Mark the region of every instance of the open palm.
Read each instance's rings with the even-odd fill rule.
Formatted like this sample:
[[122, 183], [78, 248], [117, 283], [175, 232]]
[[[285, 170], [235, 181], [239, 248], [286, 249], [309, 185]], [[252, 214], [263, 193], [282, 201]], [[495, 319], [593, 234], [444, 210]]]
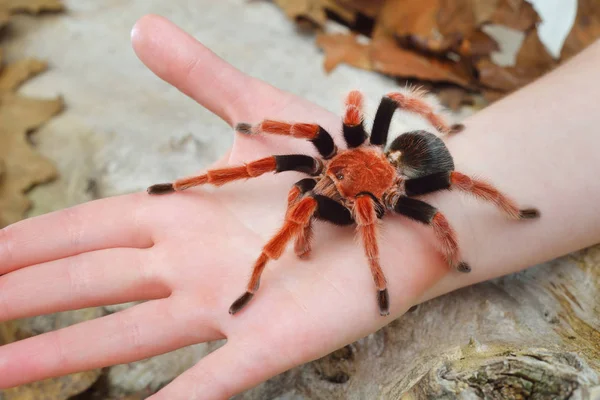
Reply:
[[[423, 230], [414, 230], [414, 224], [397, 217], [387, 217], [380, 258], [389, 281], [391, 316], [380, 317], [372, 279], [361, 246], [356, 245], [353, 230], [317, 223], [315, 244], [309, 260], [301, 261], [291, 251], [267, 266], [259, 292], [244, 310], [232, 317], [228, 312], [229, 305], [243, 292], [254, 261], [264, 243], [283, 222], [287, 191], [300, 176], [289, 172], [231, 184], [216, 190], [203, 188], [155, 198], [144, 193], [104, 199], [18, 223], [0, 231], [0, 278], [0, 320], [7, 320], [46, 313], [138, 300], [149, 300], [124, 311], [1, 347], [0, 352], [0, 387], [9, 387], [57, 375], [138, 360], [196, 343], [227, 338], [227, 344], [204, 359], [152, 398], [162, 399], [220, 399], [228, 397], [292, 367], [324, 355], [387, 324], [412, 304], [448, 271], [431, 240], [422, 240]], [[319, 123], [335, 135], [342, 129], [339, 117], [308, 102], [240, 73], [166, 20], [151, 15], [139, 21], [133, 35], [134, 48], [144, 63], [162, 78], [171, 83], [231, 124], [274, 118]], [[295, 139], [236, 136], [234, 146], [220, 164], [237, 164], [273, 154], [315, 153], [310, 144]], [[181, 171], [184, 176], [195, 171]]]

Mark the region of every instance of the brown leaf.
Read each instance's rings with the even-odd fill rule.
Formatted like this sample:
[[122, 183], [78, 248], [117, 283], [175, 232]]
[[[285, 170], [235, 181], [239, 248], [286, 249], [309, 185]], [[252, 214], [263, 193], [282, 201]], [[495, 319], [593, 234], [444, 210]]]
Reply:
[[[506, 92], [510, 92], [519, 88], [527, 84], [550, 70], [556, 66], [557, 62], [550, 54], [540, 39], [536, 27], [528, 32], [518, 53], [516, 63], [514, 67], [500, 67], [487, 58], [477, 62], [477, 68], [479, 72], [479, 79], [482, 84], [488, 88]], [[486, 97], [493, 97], [489, 95]]]
[[440, 0], [440, 9], [437, 20], [440, 33], [446, 35], [460, 33], [464, 36], [468, 36], [485, 22], [489, 21], [498, 6], [499, 0]]
[[325, 13], [323, 0], [274, 0], [275, 3], [281, 8], [289, 18], [297, 22], [303, 21], [310, 21], [311, 23], [321, 27], [325, 24], [327, 18]]
[[318, 47], [320, 47], [325, 53], [324, 70], [329, 73], [340, 63], [345, 63], [362, 69], [371, 70], [371, 63], [368, 57], [367, 45], [362, 44], [357, 41], [356, 35], [336, 34], [318, 34], [316, 42]]
[[518, 53], [515, 66], [516, 70], [524, 77], [527, 77], [532, 80], [546, 73], [557, 65], [557, 61], [554, 59], [540, 39], [536, 27], [526, 34], [526, 36]]
[[2, 29], [8, 22], [10, 18], [10, 14], [8, 12], [1, 10], [0, 11], [0, 29]]
[[430, 57], [422, 55], [412, 51], [403, 49], [397, 46], [394, 40], [386, 38], [377, 38], [372, 41], [369, 47], [369, 53], [373, 69], [382, 73], [389, 75], [407, 78], [416, 78], [422, 80], [440, 82], [450, 82], [465, 87], [470, 87], [470, 77], [459, 64], [448, 60], [442, 60], [436, 57]]
[[[386, 0], [334, 0], [333, 3], [337, 3], [339, 7], [355, 12], [361, 13], [368, 17], [373, 18], [377, 16], [380, 11]], [[330, 7], [328, 4], [328, 8]]]
[[469, 105], [474, 105], [473, 94], [464, 89], [459, 87], [451, 86], [453, 87], [448, 87], [440, 88], [436, 89], [435, 92], [441, 103], [450, 109], [454, 111], [458, 111], [462, 106]]
[[405, 35], [418, 35], [424, 37], [429, 37], [433, 35], [437, 28], [437, 15], [439, 8], [439, 0], [424, 0], [420, 1], [408, 0], [387, 0], [380, 11], [376, 25], [374, 29], [373, 38], [386, 37], [401, 37]]
[[0, 12], [6, 12], [15, 13], [19, 12], [38, 13], [45, 11], [50, 11], [55, 12], [64, 10], [64, 6], [60, 0], [0, 0]]
[[509, 68], [501, 67], [495, 64], [489, 58], [485, 58], [478, 61], [476, 65], [479, 72], [479, 82], [486, 87], [500, 91], [509, 92], [516, 89], [529, 82], [529, 79], [524, 78], [516, 73], [513, 68]]
[[500, 47], [496, 40], [478, 28], [465, 38], [458, 52], [461, 56], [470, 57], [476, 57], [489, 56], [492, 52], [500, 50]]
[[565, 61], [582, 50], [600, 37], [600, 2], [597, 0], [578, 0], [578, 8], [576, 18], [571, 31], [565, 41], [561, 53], [561, 61]]
[[504, 25], [504, 26], [521, 31], [526, 31], [537, 25], [541, 20], [539, 16], [531, 4], [525, 0], [499, 0], [497, 8], [491, 17], [489, 21], [494, 24]]
[[55, 177], [57, 173], [52, 163], [34, 151], [29, 143], [26, 136], [28, 132], [38, 127], [63, 109], [63, 99], [49, 100], [40, 100], [23, 97], [10, 93], [0, 94], [0, 157], [4, 162], [6, 170], [4, 178], [0, 188], [0, 217], [5, 225], [20, 220], [31, 204], [24, 193], [36, 184], [49, 181]]
[[24, 82], [30, 78], [46, 70], [47, 68], [47, 63], [36, 59], [24, 59], [8, 65], [3, 68], [0, 75], [0, 92], [14, 91], [16, 89]]

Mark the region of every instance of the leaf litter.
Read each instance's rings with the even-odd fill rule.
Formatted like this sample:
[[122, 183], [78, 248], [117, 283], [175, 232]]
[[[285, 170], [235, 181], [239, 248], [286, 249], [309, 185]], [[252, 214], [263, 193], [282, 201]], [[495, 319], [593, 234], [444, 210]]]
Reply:
[[[438, 93], [444, 102], [455, 110], [462, 105], [474, 103], [473, 96], [484, 97], [489, 103], [499, 99], [546, 73], [587, 46], [600, 37], [600, 3], [596, 0], [579, 0], [577, 17], [570, 33], [565, 40], [560, 59], [554, 59], [539, 38], [538, 29], [541, 19], [533, 6], [526, 0], [382, 0], [375, 1], [358, 0], [274, 0], [290, 19], [319, 31], [315, 44], [325, 52], [324, 68], [328, 73], [341, 63], [395, 77], [401, 81], [409, 80], [421, 82]], [[501, 48], [496, 40], [485, 32], [485, 26], [498, 25], [522, 32], [524, 39], [517, 54], [516, 63], [510, 66], [497, 65], [491, 56]], [[349, 27], [350, 33], [327, 33], [328, 19]], [[357, 35], [363, 35], [360, 41]]]

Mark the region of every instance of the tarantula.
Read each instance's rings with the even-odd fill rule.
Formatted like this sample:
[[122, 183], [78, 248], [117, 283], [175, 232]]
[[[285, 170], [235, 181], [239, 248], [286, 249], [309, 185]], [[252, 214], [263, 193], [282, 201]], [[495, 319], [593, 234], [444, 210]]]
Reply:
[[288, 193], [288, 205], [283, 226], [264, 247], [254, 266], [244, 294], [234, 301], [229, 310], [229, 314], [235, 314], [251, 300], [258, 289], [261, 275], [268, 261], [278, 259], [289, 242], [295, 238], [295, 253], [302, 258], [310, 252], [313, 220], [318, 219], [341, 225], [357, 224], [377, 292], [377, 302], [382, 316], [389, 315], [389, 297], [385, 277], [380, 264], [377, 240], [377, 223], [388, 210], [430, 226], [440, 244], [440, 250], [449, 266], [461, 272], [471, 272], [471, 267], [461, 259], [456, 234], [443, 214], [434, 207], [413, 197], [441, 190], [458, 189], [495, 204], [507, 216], [514, 219], [531, 219], [540, 216], [535, 208], [520, 209], [515, 202], [488, 183], [455, 171], [453, 159], [442, 139], [432, 133], [422, 130], [403, 133], [384, 151], [393, 114], [397, 108], [420, 114], [442, 133], [455, 133], [463, 129], [462, 125], [448, 126], [423, 98], [423, 92], [411, 90], [406, 93], [390, 93], [382, 98], [374, 119], [370, 137], [366, 132], [363, 123], [363, 96], [358, 90], [348, 93], [343, 124], [343, 135], [348, 149], [339, 150], [328, 132], [318, 124], [304, 123], [289, 123], [265, 119], [257, 125], [241, 123], [235, 127], [238, 132], [248, 135], [263, 133], [275, 134], [311, 140], [321, 157], [298, 154], [269, 156], [240, 166], [209, 170], [204, 174], [148, 187], [148, 194], [161, 194], [183, 190], [207, 183], [218, 186], [236, 180], [256, 177], [269, 172], [297, 171], [312, 176], [297, 182]]

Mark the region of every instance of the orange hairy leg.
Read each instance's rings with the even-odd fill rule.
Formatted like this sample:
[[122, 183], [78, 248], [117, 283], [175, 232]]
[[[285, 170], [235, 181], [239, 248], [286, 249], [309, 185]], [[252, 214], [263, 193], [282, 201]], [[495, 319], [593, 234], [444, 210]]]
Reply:
[[502, 193], [492, 185], [485, 181], [472, 178], [459, 172], [454, 171], [450, 173], [450, 182], [452, 187], [471, 194], [483, 200], [488, 201], [493, 203], [505, 213], [508, 217], [515, 219], [530, 219], [539, 217], [539, 211], [535, 209], [520, 209], [515, 201]]
[[356, 199], [354, 206], [354, 217], [358, 226], [358, 230], [362, 238], [364, 248], [367, 259], [378, 293], [377, 297], [381, 316], [389, 315], [389, 297], [386, 279], [380, 265], [379, 256], [379, 250], [377, 240], [377, 221], [376, 204], [369, 194], [360, 194]]
[[245, 306], [253, 297], [259, 287], [261, 275], [268, 261], [278, 259], [291, 239], [297, 236], [309, 223], [317, 207], [317, 201], [311, 197], [305, 197], [294, 205], [290, 207], [286, 214], [285, 221], [282, 227], [264, 247], [260, 255], [254, 264], [252, 274], [247, 285], [246, 292], [237, 299], [231, 306], [229, 310], [229, 314], [235, 314]]
[[464, 126], [460, 124], [452, 125], [448, 125], [444, 117], [434, 111], [431, 105], [428, 104], [424, 99], [424, 92], [420, 90], [414, 90], [408, 93], [393, 92], [387, 95], [388, 98], [395, 102], [398, 108], [421, 115], [431, 123], [438, 130], [443, 133], [457, 133], [464, 129]]
[[363, 122], [364, 118], [363, 112], [364, 102], [363, 95], [358, 91], [351, 91], [346, 98], [346, 102], [345, 103], [346, 107], [343, 122], [343, 130], [344, 138], [349, 149], [358, 147], [363, 144], [368, 136], [366, 131], [365, 131]]
[[328, 159], [334, 156], [337, 152], [337, 148], [330, 134], [324, 128], [317, 124], [305, 123], [290, 123], [273, 120], [264, 120], [255, 126], [247, 123], [240, 123], [236, 125], [236, 130], [241, 133], [249, 135], [262, 133], [266, 133], [305, 139], [311, 141], [323, 158]]
[[467, 263], [461, 261], [457, 237], [455, 232], [448, 222], [444, 215], [434, 207], [420, 200], [404, 196], [399, 196], [393, 206], [394, 211], [411, 219], [422, 223], [428, 225], [432, 228], [438, 242], [442, 254], [449, 265], [461, 272], [470, 272], [471, 268]]
[[[313, 234], [312, 218], [299, 233], [296, 238], [294, 248], [296, 255], [300, 258], [305, 258], [309, 255], [311, 248], [311, 242]], [[311, 178], [307, 178], [297, 182], [288, 193], [288, 209], [301, 199], [304, 194], [314, 188], [316, 184], [316, 180]]]
[[162, 194], [177, 191], [182, 191], [189, 188], [205, 184], [211, 184], [216, 186], [220, 186], [235, 180], [253, 178], [269, 172], [297, 171], [313, 175], [320, 173], [322, 166], [322, 162], [310, 156], [295, 154], [290, 155], [280, 155], [267, 157], [239, 166], [208, 170], [205, 174], [179, 179], [172, 183], [157, 184], [148, 188], [148, 193], [153, 194]]

